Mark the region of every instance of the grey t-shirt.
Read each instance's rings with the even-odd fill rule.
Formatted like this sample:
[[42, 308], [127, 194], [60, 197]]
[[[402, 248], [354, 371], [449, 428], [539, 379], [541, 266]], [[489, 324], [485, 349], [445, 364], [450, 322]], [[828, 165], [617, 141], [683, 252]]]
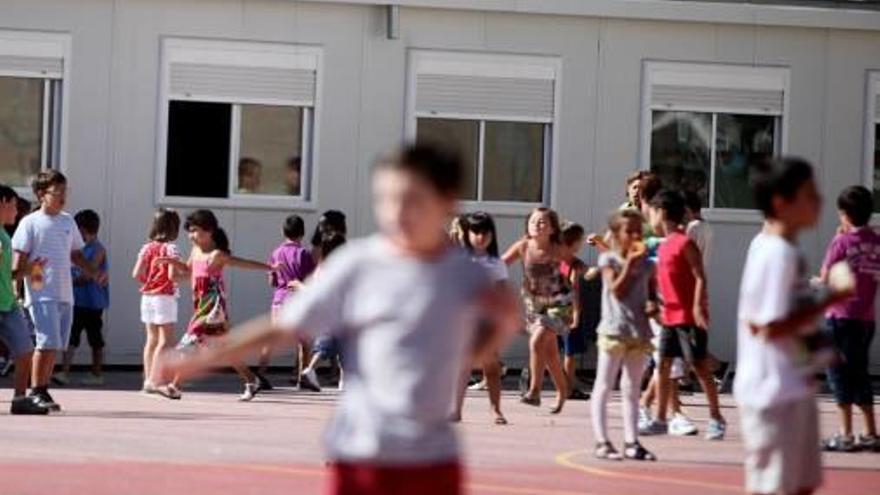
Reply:
[[452, 248], [435, 260], [427, 261], [401, 255], [385, 238], [375, 236], [349, 243], [332, 256], [310, 283], [284, 305], [278, 323], [307, 337], [326, 335], [340, 338], [344, 361], [346, 388], [338, 410], [325, 435], [329, 457], [334, 460], [390, 465], [425, 464], [456, 460], [459, 456], [457, 439], [447, 417], [477, 320], [476, 302], [480, 293], [492, 287], [488, 273], [461, 250]]
[[[646, 308], [650, 290], [650, 282], [655, 273], [655, 266], [653, 261], [645, 257], [640, 264], [631, 268], [631, 280], [627, 291], [623, 298], [618, 299], [612, 292], [609, 284], [603, 284], [602, 293], [602, 316], [597, 332], [600, 335], [650, 339], [651, 333]], [[618, 272], [623, 269], [624, 259], [615, 252], [607, 252], [600, 255], [598, 262], [599, 268], [612, 267]]]

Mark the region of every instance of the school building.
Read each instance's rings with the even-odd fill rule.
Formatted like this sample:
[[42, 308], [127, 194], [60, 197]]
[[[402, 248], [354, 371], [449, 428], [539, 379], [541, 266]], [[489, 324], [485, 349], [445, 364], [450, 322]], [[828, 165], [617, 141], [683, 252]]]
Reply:
[[[281, 239], [281, 220], [293, 211], [304, 216], [310, 231], [320, 211], [336, 207], [347, 214], [353, 236], [371, 233], [370, 166], [377, 154], [411, 138], [450, 143], [464, 152], [470, 172], [464, 207], [496, 214], [504, 246], [523, 234], [525, 215], [536, 205], [547, 205], [592, 230], [602, 230], [608, 213], [624, 201], [624, 177], [637, 169], [654, 169], [669, 183], [700, 193], [716, 234], [709, 269], [712, 321], [710, 347], [721, 359], [734, 360], [737, 293], [747, 246], [761, 224], [753, 207], [745, 168], [751, 159], [785, 153], [800, 155], [816, 164], [826, 202], [820, 227], [801, 241], [814, 271], [838, 222], [833, 202], [841, 188], [856, 183], [880, 189], [880, 6], [877, 1], [843, 1], [501, 0], [0, 0], [0, 180], [27, 192], [28, 178], [41, 169], [58, 168], [70, 178], [69, 210], [92, 208], [103, 216], [100, 237], [110, 250], [112, 303], [107, 318], [108, 363], [138, 363], [143, 339], [139, 321], [139, 294], [130, 272], [156, 206], [214, 209], [239, 255], [262, 260]], [[270, 291], [263, 273], [228, 272], [232, 317], [238, 322], [267, 310]], [[509, 365], [520, 366], [526, 354], [522, 342], [510, 349]], [[189, 292], [182, 291], [180, 333], [189, 315]], [[874, 341], [874, 372], [880, 372], [880, 343]], [[260, 163], [238, 168], [243, 157]], [[178, 245], [189, 250], [184, 233]]]

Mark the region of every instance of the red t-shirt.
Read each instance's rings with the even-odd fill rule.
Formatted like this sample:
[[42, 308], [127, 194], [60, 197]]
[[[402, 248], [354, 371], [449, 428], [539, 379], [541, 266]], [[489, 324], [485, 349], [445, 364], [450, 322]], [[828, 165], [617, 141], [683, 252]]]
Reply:
[[663, 301], [662, 320], [665, 326], [696, 325], [693, 313], [696, 281], [686, 257], [686, 249], [694, 243], [683, 232], [673, 232], [667, 236], [658, 248], [658, 264], [657, 273], [658, 287]]
[[175, 282], [168, 277], [168, 266], [154, 263], [154, 260], [158, 257], [167, 257], [180, 258], [176, 246], [172, 243], [164, 243], [155, 241], [151, 241], [143, 246], [138, 256], [144, 269], [144, 274], [140, 280], [142, 282], [141, 293], [147, 295], [175, 295], [177, 292], [177, 287]]

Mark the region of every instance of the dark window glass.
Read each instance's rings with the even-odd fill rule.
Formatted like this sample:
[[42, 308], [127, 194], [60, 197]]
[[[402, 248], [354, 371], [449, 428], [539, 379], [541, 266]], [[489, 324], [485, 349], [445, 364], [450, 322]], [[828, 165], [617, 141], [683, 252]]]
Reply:
[[199, 102], [170, 101], [169, 112], [166, 172], [166, 195], [173, 196], [216, 198], [227, 198], [229, 190], [229, 165], [232, 106], [228, 104]]

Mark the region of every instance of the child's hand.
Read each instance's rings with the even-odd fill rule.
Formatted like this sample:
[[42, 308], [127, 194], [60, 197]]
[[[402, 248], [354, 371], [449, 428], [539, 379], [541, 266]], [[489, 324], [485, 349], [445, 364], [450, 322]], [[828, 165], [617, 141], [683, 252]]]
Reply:
[[659, 304], [655, 301], [647, 301], [645, 307], [645, 313], [649, 318], [653, 318], [659, 315], [660, 311]]
[[285, 265], [281, 262], [277, 262], [270, 265], [270, 269], [269, 271], [273, 273], [278, 272], [280, 272], [284, 266]]
[[594, 280], [600, 276], [601, 272], [598, 267], [589, 267], [584, 273], [583, 277], [586, 281], [590, 281]]
[[297, 280], [292, 280], [287, 283], [286, 288], [289, 290], [298, 290], [305, 286], [304, 285], [301, 281]]
[[596, 233], [592, 233], [588, 235], [586, 240], [587, 244], [596, 247], [599, 251], [604, 252], [609, 250], [609, 246], [605, 241], [603, 237]]
[[107, 287], [109, 283], [109, 275], [108, 273], [104, 271], [100, 271], [95, 279], [95, 280], [99, 285]]
[[709, 321], [705, 311], [702, 305], [699, 304], [694, 307], [694, 319], [696, 326], [702, 329], [707, 330], [709, 327]]

